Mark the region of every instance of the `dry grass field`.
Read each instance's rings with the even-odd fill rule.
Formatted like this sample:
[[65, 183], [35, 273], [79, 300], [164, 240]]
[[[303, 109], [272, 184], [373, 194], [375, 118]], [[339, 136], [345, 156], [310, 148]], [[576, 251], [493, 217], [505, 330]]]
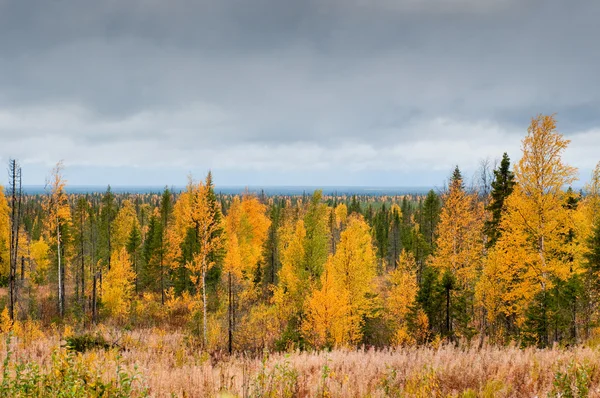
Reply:
[[[437, 347], [400, 348], [380, 351], [367, 349], [320, 352], [266, 353], [254, 356], [210, 354], [204, 353], [182, 333], [155, 329], [124, 331], [100, 327], [75, 351], [64, 348], [68, 341], [73, 342], [73, 333], [70, 329], [43, 333], [33, 324], [21, 324], [0, 342], [0, 354], [4, 360], [1, 392], [5, 396], [34, 396], [42, 393], [47, 396], [72, 396], [239, 397], [485, 397], [600, 396], [600, 353], [596, 348], [545, 349], [506, 347], [462, 348], [442, 344]], [[98, 346], [97, 336], [103, 336], [110, 348]], [[8, 340], [11, 354], [7, 355]]]

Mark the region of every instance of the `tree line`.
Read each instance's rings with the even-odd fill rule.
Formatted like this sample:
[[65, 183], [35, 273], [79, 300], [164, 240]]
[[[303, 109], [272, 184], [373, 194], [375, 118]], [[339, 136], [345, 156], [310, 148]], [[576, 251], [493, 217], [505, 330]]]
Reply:
[[114, 194], [109, 187], [104, 194], [67, 194], [61, 162], [50, 174], [46, 195], [26, 195], [20, 187], [21, 172], [17, 161], [10, 162], [10, 190], [0, 192], [0, 280], [6, 287], [5, 311], [11, 318], [85, 325], [102, 322], [134, 327], [160, 326], [186, 329], [205, 349], [245, 350], [336, 347], [365, 345], [380, 346], [422, 344], [444, 340], [504, 344], [514, 340], [526, 345], [574, 344], [598, 336], [600, 277], [600, 162], [584, 191], [570, 189], [578, 173], [561, 158], [570, 141], [557, 132], [555, 117], [540, 115], [533, 119], [522, 142], [521, 157], [513, 166], [506, 152], [496, 166], [485, 161], [469, 185], [457, 165], [443, 189], [423, 195], [375, 196], [324, 195], [320, 190], [310, 195], [231, 195], [216, 193], [210, 171], [202, 182], [190, 179], [186, 189], [176, 193], [166, 188], [162, 194]]

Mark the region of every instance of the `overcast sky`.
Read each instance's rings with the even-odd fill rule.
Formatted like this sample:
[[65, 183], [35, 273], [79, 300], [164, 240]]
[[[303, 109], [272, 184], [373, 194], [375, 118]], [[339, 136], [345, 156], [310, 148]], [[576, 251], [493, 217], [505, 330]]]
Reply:
[[600, 1], [594, 0], [137, 0], [0, 0], [0, 161], [16, 156], [23, 164], [24, 184], [42, 184], [51, 166], [63, 158], [70, 185], [184, 185], [189, 172], [200, 178], [211, 167], [218, 185], [440, 185], [456, 163], [469, 175], [483, 157], [499, 158], [506, 150], [514, 161], [520, 157], [520, 142], [533, 115], [557, 112], [559, 130], [573, 140], [565, 158], [580, 169], [583, 181], [600, 157]]

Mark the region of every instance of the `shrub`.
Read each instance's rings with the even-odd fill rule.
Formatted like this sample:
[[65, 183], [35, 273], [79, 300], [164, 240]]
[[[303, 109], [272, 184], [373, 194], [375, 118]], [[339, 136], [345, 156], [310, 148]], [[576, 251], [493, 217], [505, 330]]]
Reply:
[[59, 348], [53, 351], [50, 366], [43, 367], [34, 362], [13, 360], [10, 348], [11, 333], [9, 333], [6, 344], [7, 350], [3, 363], [2, 374], [2, 382], [0, 386], [0, 396], [21, 397], [41, 396], [60, 397], [114, 397], [118, 398], [133, 397], [148, 397], [148, 391], [141, 381], [136, 368], [133, 373], [123, 369], [117, 356], [116, 374], [107, 379], [101, 377], [99, 369], [94, 364], [84, 360], [83, 356], [70, 350]]

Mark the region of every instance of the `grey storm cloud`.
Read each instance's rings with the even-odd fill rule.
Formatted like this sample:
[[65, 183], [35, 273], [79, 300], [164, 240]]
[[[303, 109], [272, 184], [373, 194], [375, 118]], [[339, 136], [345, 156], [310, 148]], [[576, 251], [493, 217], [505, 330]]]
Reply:
[[[491, 144], [509, 141], [514, 150], [532, 115], [557, 112], [560, 130], [571, 135], [596, 133], [600, 125], [600, 52], [598, 48], [600, 3], [596, 1], [522, 0], [219, 0], [0, 0], [0, 136], [12, 143], [0, 155], [9, 156], [8, 150], [34, 162], [63, 156], [77, 163], [99, 165], [112, 162], [111, 157], [96, 155], [91, 148], [108, 149], [124, 158], [134, 148], [143, 148], [147, 155], [136, 155], [123, 165], [143, 165], [166, 155], [185, 166], [200, 157], [209, 161], [219, 153], [228, 158], [216, 164], [226, 168], [244, 167], [243, 159], [259, 168], [279, 168], [284, 161], [318, 164], [325, 169], [353, 161], [373, 169], [400, 168], [423, 159], [406, 152], [423, 151], [444, 140], [457, 143], [457, 161], [471, 155], [505, 150]], [[424, 167], [446, 167], [450, 159], [433, 150], [441, 160], [427, 159]], [[312, 158], [317, 154], [331, 159], [323, 163]], [[30, 153], [36, 145], [47, 155]]]

